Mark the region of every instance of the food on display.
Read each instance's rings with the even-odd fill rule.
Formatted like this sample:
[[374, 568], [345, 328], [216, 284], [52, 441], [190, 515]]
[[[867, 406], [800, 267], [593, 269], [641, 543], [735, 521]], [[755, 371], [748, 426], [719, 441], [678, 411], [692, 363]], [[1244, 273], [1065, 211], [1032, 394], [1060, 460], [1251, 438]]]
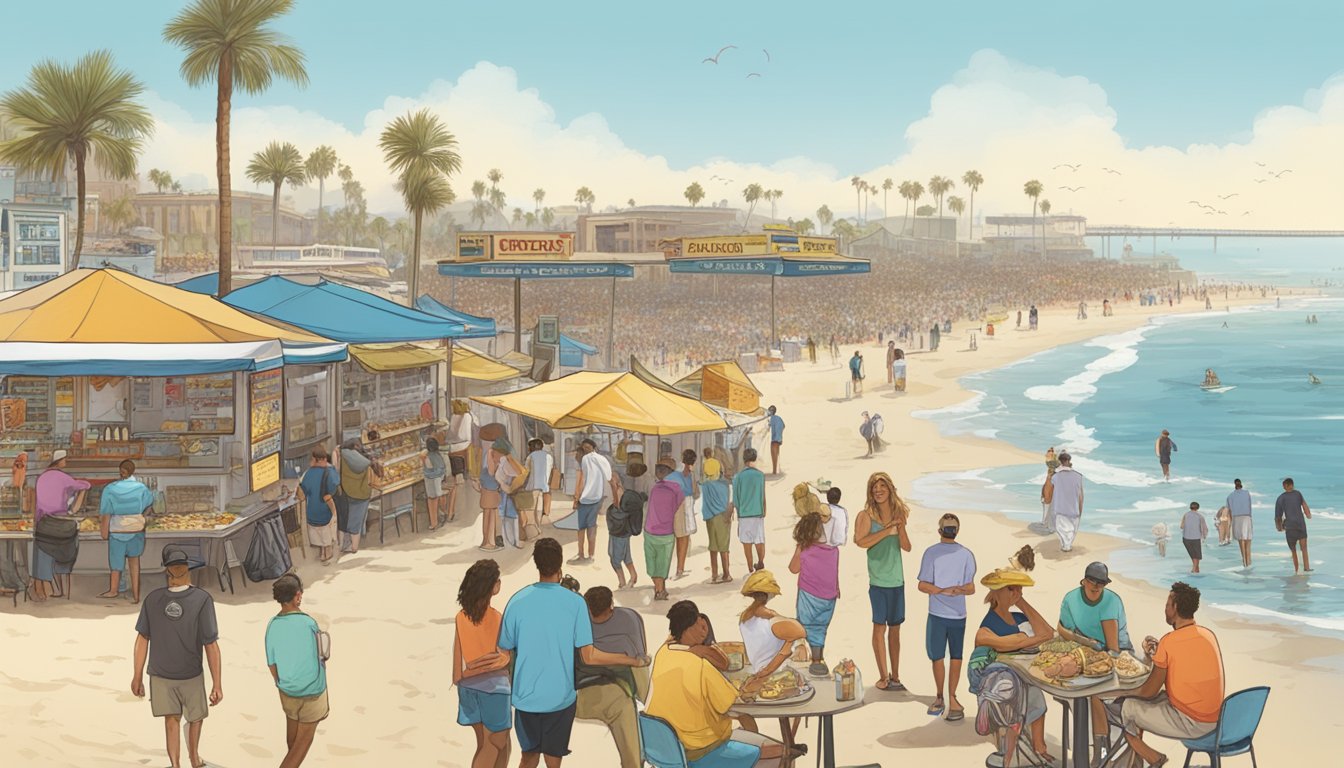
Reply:
[[237, 519], [235, 514], [220, 512], [201, 514], [174, 514], [148, 517], [147, 529], [152, 530], [186, 531], [191, 530], [207, 530], [230, 525]]
[[1040, 647], [1041, 652], [1065, 653], [1071, 652], [1081, 646], [1076, 642], [1060, 638], [1055, 638], [1042, 643]]
[[1072, 650], [1065, 652], [1042, 650], [1033, 661], [1030, 670], [1037, 677], [1054, 683], [1076, 677], [1082, 672], [1084, 665], [1084, 659], [1080, 653], [1081, 649], [1076, 647]]
[[32, 530], [32, 520], [25, 518], [19, 518], [15, 519], [0, 519], [0, 531], [9, 532], [22, 532]]
[[1078, 649], [1083, 655], [1083, 675], [1091, 677], [1109, 675], [1114, 669], [1114, 662], [1109, 653], [1087, 648]]
[[743, 686], [741, 691], [743, 700], [758, 699], [765, 701], [776, 701], [789, 699], [798, 696], [810, 687], [801, 675], [791, 667], [785, 667], [775, 673], [765, 680]]
[[79, 526], [80, 533], [95, 532], [101, 531], [101, 520], [97, 517], [86, 517], [81, 519]]
[[420, 428], [430, 426], [430, 423], [417, 418], [406, 418], [373, 423], [368, 425], [367, 431], [377, 431], [381, 433], [395, 432], [413, 428]]
[[1149, 672], [1149, 668], [1133, 656], [1130, 652], [1127, 651], [1122, 653], [1115, 661], [1115, 669], [1118, 676], [1123, 680], [1131, 680], [1146, 676]]

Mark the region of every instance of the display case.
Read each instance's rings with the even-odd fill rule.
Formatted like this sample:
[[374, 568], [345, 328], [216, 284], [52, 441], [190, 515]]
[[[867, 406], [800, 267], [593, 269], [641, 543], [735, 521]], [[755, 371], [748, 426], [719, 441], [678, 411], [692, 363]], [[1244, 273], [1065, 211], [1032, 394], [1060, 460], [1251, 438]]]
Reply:
[[435, 421], [435, 372], [432, 367], [412, 368], [396, 371], [372, 373], [353, 363], [343, 367], [341, 383], [341, 439], [361, 436], [369, 452], [383, 465], [382, 492], [387, 493], [408, 487], [421, 479], [423, 467], [420, 458], [427, 437], [444, 425]]

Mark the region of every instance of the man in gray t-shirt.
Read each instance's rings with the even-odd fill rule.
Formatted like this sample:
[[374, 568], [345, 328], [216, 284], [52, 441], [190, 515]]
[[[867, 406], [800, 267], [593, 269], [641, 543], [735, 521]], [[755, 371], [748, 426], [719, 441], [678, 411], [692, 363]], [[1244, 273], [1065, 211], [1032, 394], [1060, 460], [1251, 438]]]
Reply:
[[[145, 695], [143, 676], [147, 660], [149, 665], [151, 709], [154, 716], [164, 718], [167, 753], [173, 766], [180, 765], [180, 722], [185, 718], [188, 724], [188, 753], [192, 765], [204, 765], [199, 753], [199, 742], [203, 723], [209, 707], [222, 702], [221, 663], [218, 645], [218, 630], [213, 600], [209, 593], [191, 585], [188, 558], [182, 548], [170, 545], [163, 550], [163, 562], [167, 577], [167, 587], [155, 590], [144, 599], [137, 622], [131, 691], [137, 698]], [[213, 686], [208, 698], [205, 690], [202, 657], [203, 653], [209, 665]]]
[[1278, 530], [1284, 533], [1292, 556], [1295, 574], [1299, 569], [1299, 558], [1297, 548], [1301, 549], [1301, 568], [1306, 571], [1312, 571], [1308, 554], [1306, 520], [1312, 518], [1309, 507], [1301, 493], [1294, 488], [1293, 478], [1287, 478], [1282, 481], [1284, 493], [1279, 496], [1275, 505], [1275, 523]]
[[[637, 718], [631, 696], [645, 700], [649, 687], [649, 667], [601, 667], [585, 665], [576, 659], [577, 718], [603, 721], [612, 734], [622, 768], [637, 768], [640, 764], [640, 745]], [[613, 606], [612, 591], [606, 587], [592, 587], [584, 595], [592, 624], [594, 647], [605, 652], [643, 658], [647, 656], [643, 618], [632, 609]]]

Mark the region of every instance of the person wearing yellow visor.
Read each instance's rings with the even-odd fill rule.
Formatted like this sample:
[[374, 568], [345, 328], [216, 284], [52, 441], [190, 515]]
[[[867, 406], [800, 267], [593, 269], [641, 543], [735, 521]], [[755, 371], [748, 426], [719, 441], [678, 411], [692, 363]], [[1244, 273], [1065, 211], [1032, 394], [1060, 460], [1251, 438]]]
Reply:
[[[752, 674], [743, 686], [766, 681], [791, 657], [795, 643], [806, 640], [806, 630], [797, 620], [782, 616], [767, 607], [768, 602], [782, 593], [776, 578], [769, 570], [762, 569], [753, 572], [746, 578], [740, 592], [752, 601], [740, 616], [739, 628]], [[783, 740], [786, 745], [792, 745], [798, 722], [795, 718], [787, 728], [781, 723]], [[745, 729], [758, 732], [755, 721], [749, 718], [738, 718]]]
[[[990, 606], [974, 637], [975, 646], [968, 668], [968, 677], [972, 693], [978, 693], [981, 676], [996, 654], [1013, 652], [1036, 646], [1054, 636], [1053, 626], [1024, 598], [1024, 588], [1035, 585], [1029, 573], [1011, 568], [994, 570], [979, 581], [989, 591], [984, 601]], [[1026, 686], [1027, 704], [1024, 721], [1028, 724], [1034, 750], [1048, 764], [1054, 764], [1055, 759], [1048, 754], [1044, 733], [1045, 700], [1040, 690], [1033, 686]], [[1014, 741], [1003, 754], [1010, 754], [1016, 743], [1017, 733], [1013, 731], [1008, 737]]]
[[722, 477], [722, 463], [711, 456], [711, 449], [706, 448], [704, 452], [705, 457], [702, 463], [702, 477], [699, 486], [701, 494], [701, 515], [706, 524], [711, 565], [711, 584], [725, 583], [733, 580], [729, 568], [729, 549], [731, 533], [731, 516], [728, 511], [730, 494], [729, 483]]

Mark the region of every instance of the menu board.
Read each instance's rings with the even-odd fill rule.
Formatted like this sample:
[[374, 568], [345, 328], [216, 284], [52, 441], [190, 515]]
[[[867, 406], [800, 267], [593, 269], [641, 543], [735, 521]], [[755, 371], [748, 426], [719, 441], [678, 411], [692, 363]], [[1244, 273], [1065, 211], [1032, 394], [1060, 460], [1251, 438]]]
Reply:
[[281, 368], [269, 371], [249, 374], [250, 433], [250, 459], [255, 463], [271, 454], [278, 454], [281, 448], [281, 438], [283, 419], [283, 381]]
[[255, 492], [274, 484], [280, 480], [280, 455], [276, 453], [252, 463], [250, 469], [250, 491]]
[[235, 399], [233, 374], [224, 374], [158, 378], [137, 378], [133, 380], [131, 395], [132, 435], [159, 434], [232, 435], [235, 427]]
[[44, 377], [11, 376], [4, 378], [4, 395], [13, 402], [6, 404], [7, 420], [6, 430], [21, 430], [27, 432], [50, 433], [53, 428], [50, 379]]

